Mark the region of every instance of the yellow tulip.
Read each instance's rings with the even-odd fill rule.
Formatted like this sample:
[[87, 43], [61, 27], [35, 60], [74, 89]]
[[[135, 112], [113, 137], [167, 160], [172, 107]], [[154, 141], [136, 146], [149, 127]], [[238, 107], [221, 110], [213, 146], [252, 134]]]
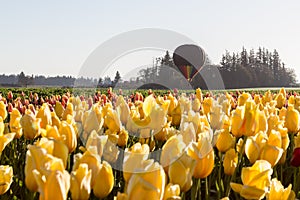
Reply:
[[242, 146], [244, 145], [244, 141], [243, 138], [241, 138], [237, 141], [236, 146], [236, 151], [243, 155], [245, 154], [245, 150], [243, 150]]
[[[168, 174], [170, 182], [171, 183], [180, 185], [180, 189], [183, 193], [184, 192], [188, 191], [192, 186], [193, 184], [192, 177], [194, 173], [196, 173], [195, 169], [196, 165], [196, 161], [192, 158], [185, 152], [183, 152], [180, 157], [175, 160], [172, 161], [168, 168]], [[180, 176], [178, 175], [181, 174]]]
[[175, 107], [171, 113], [172, 121], [172, 125], [177, 126], [181, 125], [180, 124], [181, 118], [181, 110], [179, 102], [176, 107]]
[[40, 123], [40, 119], [38, 119], [30, 112], [28, 112], [24, 114], [20, 121], [20, 123], [22, 127], [23, 133], [26, 139], [33, 139], [39, 136], [41, 132]]
[[296, 96], [295, 97], [295, 104], [294, 105], [295, 109], [297, 109], [299, 113], [300, 111], [300, 96], [298, 95]]
[[210, 114], [209, 112], [210, 125], [213, 130], [218, 130], [222, 128], [224, 123], [225, 114], [222, 109], [222, 105], [221, 107], [216, 101], [213, 101], [213, 105], [212, 103]]
[[55, 112], [51, 112], [51, 117], [52, 125], [57, 127], [58, 130], [60, 127], [61, 122], [57, 115], [56, 116]]
[[64, 108], [60, 102], [58, 101], [57, 100], [54, 108], [55, 112], [58, 117], [58, 118], [62, 118], [63, 113], [65, 109]]
[[1, 195], [7, 192], [8, 191], [13, 180], [13, 168], [11, 166], [5, 165], [0, 165], [0, 184], [1, 182], [0, 189], [0, 195]]
[[284, 120], [285, 118], [287, 109], [284, 107], [282, 107], [279, 111], [278, 115], [280, 120]]
[[1, 116], [3, 120], [5, 120], [7, 116], [7, 113], [6, 106], [3, 101], [0, 101], [0, 118]]
[[88, 165], [83, 163], [82, 165], [81, 163], [76, 171], [72, 171], [71, 173], [70, 190], [72, 199], [77, 200], [85, 200], [89, 199], [90, 194], [91, 190], [91, 183], [92, 171], [88, 169]]
[[196, 166], [194, 170], [193, 175], [195, 178], [206, 178], [212, 172], [214, 165], [214, 151], [209, 139], [206, 137], [200, 137], [197, 143], [192, 143], [192, 144], [188, 150], [187, 154], [196, 161]]
[[186, 147], [186, 145], [183, 141], [183, 139], [182, 135], [175, 135], [171, 137], [170, 137], [164, 145], [163, 144], [160, 160], [161, 164], [167, 172], [168, 171], [168, 167], [169, 165], [180, 157], [181, 157]]
[[5, 125], [2, 117], [0, 115], [0, 136], [2, 136], [4, 132], [5, 129]]
[[109, 127], [107, 128], [109, 129], [113, 132], [119, 132], [119, 131], [121, 127], [121, 122], [118, 115], [116, 111], [111, 108], [109, 109], [108, 109], [106, 114], [104, 118], [104, 123], [105, 127]]
[[166, 176], [162, 166], [152, 160], [148, 160], [143, 162], [143, 167], [131, 176], [126, 191], [129, 200], [140, 199], [140, 200], [147, 199], [162, 199], [164, 194], [164, 190], [166, 182]]
[[73, 116], [73, 112], [74, 108], [73, 110], [73, 104], [69, 103], [68, 102], [65, 111], [64, 109], [62, 116], [62, 120], [67, 120], [67, 116], [69, 115]]
[[100, 157], [95, 153], [97, 153], [95, 148], [90, 148], [85, 151], [84, 154], [79, 153], [75, 155], [73, 169], [71, 170], [75, 171], [79, 168], [80, 164], [82, 164], [84, 163], [88, 165], [88, 169], [91, 169], [92, 172], [91, 185], [93, 187], [95, 183], [96, 179], [100, 166]]
[[221, 132], [218, 136], [218, 137], [216, 145], [217, 149], [221, 152], [225, 152], [229, 150], [229, 149], [234, 147], [235, 145], [235, 137], [230, 133], [228, 129], [225, 129], [221, 131]]
[[61, 136], [63, 139], [62, 141], [65, 143], [69, 150], [69, 153], [73, 152], [76, 149], [77, 145], [77, 136], [74, 129], [72, 125], [71, 125], [65, 121], [62, 121], [60, 128], [59, 127], [59, 132]]
[[183, 93], [179, 98], [178, 102], [179, 102], [181, 109], [181, 113], [183, 114], [188, 113], [191, 109], [191, 102], [189, 98], [187, 97], [185, 93]]
[[261, 104], [261, 100], [260, 95], [256, 94], [254, 96], [254, 101], [256, 105], [257, 105]]
[[[118, 138], [116, 138], [116, 141], [113, 141], [110, 139], [109, 138], [106, 144], [103, 152], [103, 156], [104, 160], [108, 161], [110, 163], [115, 163], [117, 160], [119, 156], [120, 152], [119, 147], [117, 147]], [[113, 135], [115, 134], [110, 134]], [[116, 136], [118, 137], [117, 134]]]
[[241, 174], [242, 184], [232, 183], [231, 181], [230, 185], [233, 190], [241, 195], [243, 198], [248, 199], [260, 199], [264, 198], [271, 181], [271, 176], [273, 172], [271, 165], [268, 161], [262, 160], [257, 160], [252, 167], [243, 167], [242, 170]]
[[268, 127], [267, 134], [269, 135], [271, 131], [275, 129], [276, 130], [278, 126], [282, 123], [284, 122], [280, 121], [278, 116], [273, 114], [269, 116], [267, 123], [268, 123]]
[[265, 115], [264, 111], [259, 111], [261, 110], [257, 109], [255, 115], [255, 133], [259, 133], [257, 132], [262, 131], [264, 132], [267, 131], [268, 126], [267, 119], [266, 115]]
[[296, 136], [294, 138], [294, 144], [295, 148], [296, 148], [300, 147], [300, 132], [298, 132]]
[[108, 137], [107, 135], [100, 135], [102, 136], [98, 135], [98, 134], [94, 129], [89, 136], [85, 146], [86, 146], [86, 149], [89, 149], [90, 147], [95, 146], [97, 151], [97, 155], [98, 154], [100, 158], [102, 157], [104, 148], [106, 143], [107, 143]]
[[256, 141], [256, 137], [250, 137], [248, 138], [247, 138], [245, 146], [245, 151], [246, 155], [250, 162], [250, 163], [254, 163], [255, 161], [259, 159], [260, 153], [260, 147], [258, 143]]
[[171, 94], [170, 93], [167, 97], [168, 101], [170, 102], [169, 105], [168, 111], [168, 115], [172, 115], [173, 110], [178, 106], [178, 102], [176, 98]]
[[64, 171], [65, 168], [62, 159], [58, 158], [55, 157], [47, 153], [46, 149], [33, 145], [29, 145], [26, 154], [25, 175], [25, 181], [26, 187], [30, 190], [35, 192], [38, 188], [38, 184], [35, 178], [34, 177], [33, 170], [38, 170], [39, 172], [42, 168], [46, 168], [46, 170], [57, 170]]
[[110, 164], [105, 161], [103, 161], [100, 165], [98, 173], [96, 177], [95, 183], [93, 187], [93, 192], [95, 196], [99, 198], [103, 198], [107, 196], [112, 191], [114, 184], [114, 180], [113, 171], [110, 165]]
[[65, 170], [64, 171], [56, 170], [33, 170], [34, 177], [38, 184], [38, 191], [40, 194], [39, 200], [43, 200], [52, 199], [62, 200], [67, 199], [68, 192], [70, 187], [70, 177], [69, 173]]
[[268, 161], [272, 166], [273, 167], [278, 163], [280, 159], [283, 154], [283, 149], [276, 146], [274, 146], [267, 144], [261, 149], [260, 158], [261, 159]]
[[9, 124], [10, 128], [10, 131], [16, 133], [15, 137], [18, 138], [20, 138], [22, 135], [22, 127], [20, 123], [21, 118], [22, 116], [18, 109], [14, 108], [13, 108], [12, 112], [10, 114], [10, 120]]
[[238, 96], [238, 106], [243, 106], [246, 102], [247, 101], [251, 99], [251, 95], [248, 93], [242, 93], [242, 94]]
[[213, 98], [211, 97], [207, 97], [205, 98], [204, 99], [202, 105], [202, 107], [204, 115], [208, 115], [208, 113], [210, 113], [213, 102]]
[[223, 97], [227, 99], [223, 99], [222, 102], [220, 97], [218, 100], [218, 101], [220, 105], [221, 107], [222, 105], [222, 111], [227, 115], [225, 116], [230, 116], [231, 106], [231, 104], [229, 100], [225, 97]]
[[180, 186], [177, 184], [175, 184], [169, 183], [165, 188], [163, 200], [167, 200], [178, 199], [180, 198]]
[[182, 126], [180, 127], [181, 131], [180, 131], [183, 138], [183, 142], [188, 146], [191, 142], [195, 142], [196, 140], [196, 135], [194, 127], [192, 123], [186, 122], [180, 125]]
[[254, 163], [256, 160], [260, 159], [268, 161], [272, 166], [272, 167], [276, 165], [279, 161], [281, 157], [283, 154], [284, 150], [282, 147], [282, 142], [281, 135], [279, 131], [272, 130], [269, 136], [269, 138], [264, 132], [260, 132], [255, 136], [248, 137], [245, 145], [245, 149], [246, 155], [250, 162], [250, 163]]
[[280, 93], [275, 97], [276, 103], [277, 101], [276, 107], [280, 109], [285, 105], [286, 98], [285, 97], [282, 93]]
[[295, 96], [293, 95], [291, 95], [288, 100], [288, 105], [294, 105], [295, 103]]
[[226, 151], [223, 162], [224, 172], [226, 174], [232, 176], [237, 166], [238, 162], [238, 156], [237, 152], [233, 149], [232, 148], [227, 151]]
[[198, 112], [200, 110], [201, 104], [199, 99], [197, 98], [193, 100], [192, 103], [192, 107], [193, 111]]
[[[0, 156], [3, 150], [4, 150], [7, 145], [8, 144], [14, 139], [15, 135], [15, 133], [8, 133], [4, 134], [0, 134]], [[1, 116], [0, 118], [1, 120]]]
[[40, 123], [40, 127], [45, 129], [47, 125], [52, 125], [52, 119], [51, 112], [49, 108], [48, 104], [44, 103], [40, 109], [39, 110], [36, 116], [36, 118], [40, 118], [41, 119]]
[[265, 92], [264, 96], [262, 97], [262, 101], [263, 105], [265, 105], [270, 102], [271, 102], [273, 98], [272, 99], [272, 94], [270, 90], [266, 91], [268, 92]]
[[254, 103], [255, 102], [248, 101], [246, 102], [245, 103], [245, 109], [244, 120], [240, 131], [246, 136], [251, 136], [255, 134], [255, 115], [256, 109]]
[[200, 88], [197, 88], [195, 92], [196, 92], [196, 95], [195, 95], [197, 99], [201, 102], [203, 101], [203, 97], [202, 92]]
[[46, 155], [46, 150], [40, 147], [32, 146], [34, 145], [29, 145], [28, 147], [28, 151], [26, 152], [26, 156], [25, 173], [25, 183], [27, 188], [32, 191], [37, 191], [38, 187], [37, 183], [36, 182], [32, 171], [35, 169], [38, 169], [38, 171], [43, 164], [44, 159]]
[[118, 146], [123, 147], [127, 145], [127, 143], [129, 136], [128, 131], [122, 127], [120, 131], [119, 133], [118, 131], [118, 137], [119, 135], [118, 140]]
[[43, 132], [42, 131], [42, 136], [47, 138], [50, 139], [60, 140], [62, 139], [57, 127], [56, 126], [52, 126], [48, 125], [46, 127], [46, 131], [44, 135], [43, 136]]
[[282, 87], [279, 92], [279, 94], [282, 94], [285, 98], [286, 96], [286, 92], [284, 87]]
[[114, 200], [128, 200], [128, 195], [126, 193], [122, 193], [118, 192], [116, 197], [114, 197]]
[[61, 141], [50, 139], [45, 138], [41, 138], [40, 140], [35, 143], [35, 145], [44, 148], [47, 152], [47, 153], [61, 159], [63, 163], [65, 168], [67, 167], [67, 163], [68, 155], [69, 151], [67, 146]]
[[146, 127], [148, 127], [153, 130], [154, 130], [155, 133], [161, 130], [162, 127], [166, 124], [167, 120], [166, 116], [168, 107], [168, 103], [166, 103], [162, 105], [157, 104], [153, 95], [147, 96], [143, 104], [143, 108], [145, 115], [150, 117], [151, 121], [149, 125]]
[[78, 108], [75, 112], [74, 120], [77, 122], [81, 122], [82, 123], [84, 111], [82, 110], [84, 109]]
[[118, 109], [115, 109], [119, 112], [120, 118], [120, 120], [123, 125], [126, 125], [130, 114], [130, 110], [128, 105], [124, 99], [123, 96], [119, 95], [116, 102], [116, 108]]
[[299, 112], [296, 110], [295, 110], [293, 106], [289, 105], [287, 109], [285, 120], [285, 127], [288, 129], [289, 133], [297, 133], [299, 129]]
[[83, 120], [83, 128], [86, 133], [89, 134], [94, 130], [97, 132], [102, 128], [103, 123], [103, 119], [99, 113], [97, 112], [99, 112], [96, 106], [93, 106], [92, 109], [84, 113]]
[[275, 178], [274, 177], [271, 181], [270, 188], [269, 192], [266, 195], [266, 199], [271, 200], [275, 200], [279, 198], [283, 200], [294, 200], [295, 198], [295, 194], [292, 189], [292, 185], [290, 183], [289, 186], [286, 188], [284, 188], [284, 187], [280, 181], [279, 181]]
[[124, 153], [123, 170], [123, 176], [124, 178], [127, 183], [134, 172], [136, 168], [141, 168], [143, 161], [144, 161], [148, 158], [150, 150], [148, 145], [146, 144], [141, 145], [141, 143], [135, 143], [130, 149], [126, 148]]
[[241, 107], [237, 107], [232, 113], [231, 120], [231, 131], [234, 136], [237, 137], [237, 138], [242, 136], [244, 134], [240, 131], [240, 127], [241, 128], [243, 124], [244, 114], [244, 108], [242, 105]]

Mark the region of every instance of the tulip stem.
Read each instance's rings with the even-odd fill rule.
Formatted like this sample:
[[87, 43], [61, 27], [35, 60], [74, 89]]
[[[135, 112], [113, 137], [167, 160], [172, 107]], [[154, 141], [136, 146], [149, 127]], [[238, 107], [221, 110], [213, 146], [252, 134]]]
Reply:
[[191, 193], [191, 198], [194, 200], [201, 199], [201, 179], [197, 179], [193, 178], [193, 182], [197, 182], [197, 184], [193, 184], [192, 190]]
[[210, 199], [209, 196], [209, 190], [208, 177], [206, 177], [205, 180], [205, 200], [209, 200]]
[[[238, 162], [233, 174], [231, 177], [229, 184], [230, 184], [230, 182], [234, 181], [236, 177], [236, 174], [239, 169], [243, 155], [243, 153], [245, 149], [245, 144], [247, 140], [247, 136], [244, 136], [244, 139], [242, 144], [241, 149], [238, 155]], [[231, 188], [232, 187], [228, 186], [225, 194], [227, 198], [228, 197], [229, 197], [231, 189]]]
[[218, 171], [218, 182], [219, 188], [218, 195], [221, 197], [223, 194], [224, 188], [222, 182], [221, 184], [222, 178], [221, 180], [222, 172], [222, 154], [221, 152], [217, 153], [219, 154], [219, 159], [220, 165]]
[[293, 189], [296, 195], [297, 193], [298, 195], [298, 183], [297, 179], [298, 175], [298, 167], [295, 167], [294, 170], [293, 185]]
[[283, 164], [280, 164], [280, 180], [283, 184]]
[[201, 179], [199, 178], [197, 182], [197, 190], [196, 194], [197, 196], [195, 197], [199, 197], [196, 199], [200, 200], [201, 198]]

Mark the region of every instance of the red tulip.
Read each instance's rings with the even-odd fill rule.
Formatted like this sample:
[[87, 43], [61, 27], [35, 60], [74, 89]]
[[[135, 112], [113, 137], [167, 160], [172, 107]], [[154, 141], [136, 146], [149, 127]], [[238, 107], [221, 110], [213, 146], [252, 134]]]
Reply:
[[300, 165], [300, 147], [296, 148], [295, 148], [293, 152], [293, 154], [291, 160], [291, 165], [295, 167], [299, 167]]
[[7, 99], [9, 100], [13, 99], [13, 94], [10, 90], [7, 95]]

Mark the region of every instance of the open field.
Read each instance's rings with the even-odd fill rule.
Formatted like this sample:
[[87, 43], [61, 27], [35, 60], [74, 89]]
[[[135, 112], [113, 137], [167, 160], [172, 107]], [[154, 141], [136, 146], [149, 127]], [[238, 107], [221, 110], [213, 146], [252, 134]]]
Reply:
[[299, 88], [262, 88], [219, 91], [203, 91], [199, 89], [186, 91], [148, 90], [129, 90], [115, 91], [111, 89], [33, 88], [0, 88], [0, 199], [119, 199], [219, 199], [227, 197], [231, 199], [276, 199], [279, 195], [287, 199], [300, 198], [300, 133], [300, 101]]

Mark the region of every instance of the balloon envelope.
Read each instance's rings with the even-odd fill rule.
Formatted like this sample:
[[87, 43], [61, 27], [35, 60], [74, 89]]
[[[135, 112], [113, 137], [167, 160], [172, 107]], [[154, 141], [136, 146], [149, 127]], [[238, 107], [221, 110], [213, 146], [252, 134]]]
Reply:
[[173, 54], [173, 60], [175, 64], [180, 71], [185, 77], [185, 78], [189, 80], [191, 79], [198, 73], [205, 63], [206, 57], [204, 50], [200, 47], [196, 45], [190, 44], [186, 44], [180, 46], [176, 48]]

